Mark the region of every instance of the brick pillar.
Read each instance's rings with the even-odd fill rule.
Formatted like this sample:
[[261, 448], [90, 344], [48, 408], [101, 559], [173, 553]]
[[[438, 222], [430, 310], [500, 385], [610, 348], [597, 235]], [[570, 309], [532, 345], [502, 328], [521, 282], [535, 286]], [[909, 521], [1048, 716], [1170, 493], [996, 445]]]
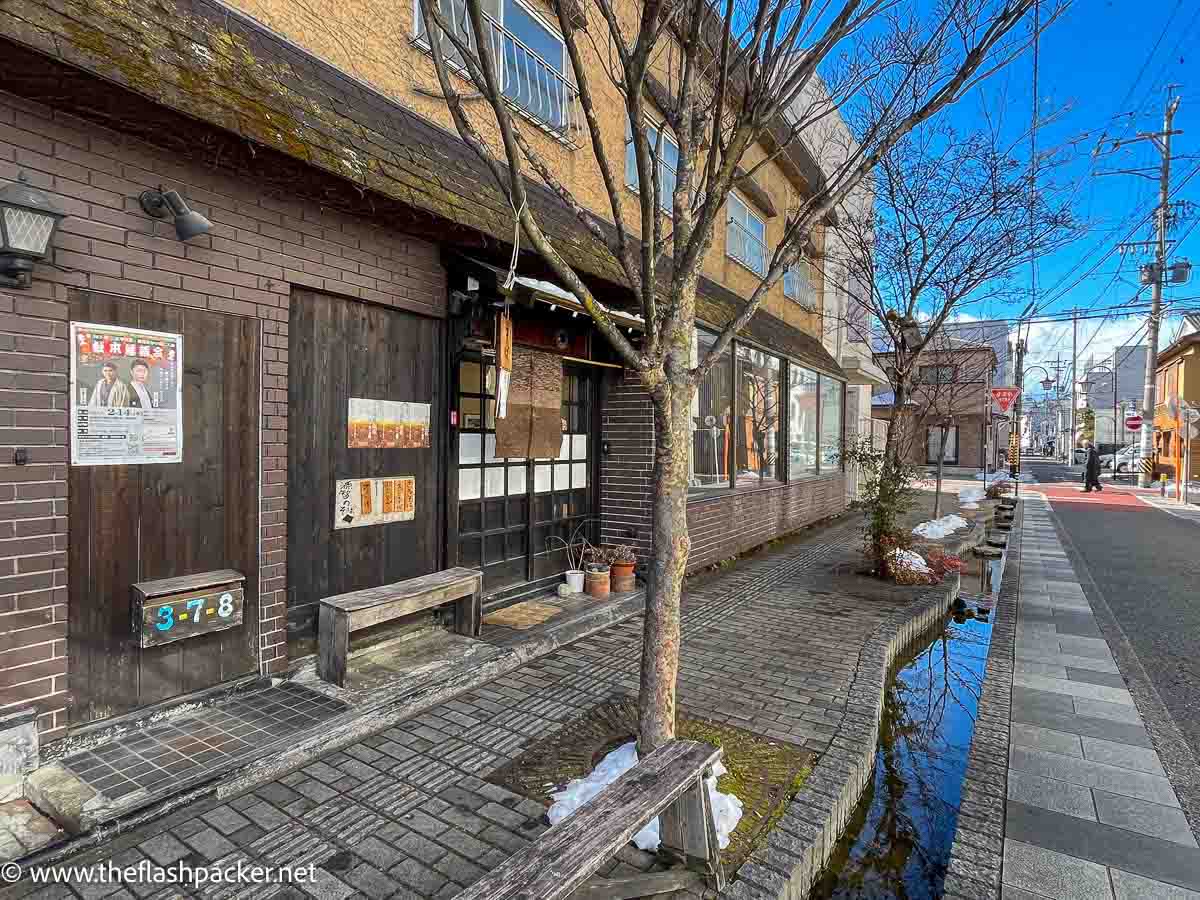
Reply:
[[610, 451], [601, 461], [600, 509], [602, 542], [625, 543], [637, 547], [640, 565], [649, 558], [651, 550], [651, 479], [653, 463], [653, 416], [651, 400], [635, 373], [624, 371], [609, 387], [603, 411], [601, 440], [609, 445]]

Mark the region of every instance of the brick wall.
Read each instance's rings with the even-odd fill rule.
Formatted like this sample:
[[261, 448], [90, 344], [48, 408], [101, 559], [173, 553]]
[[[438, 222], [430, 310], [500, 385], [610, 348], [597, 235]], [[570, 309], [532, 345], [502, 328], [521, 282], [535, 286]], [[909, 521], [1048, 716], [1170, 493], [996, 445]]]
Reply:
[[[63, 735], [67, 722], [67, 443], [68, 322], [70, 289], [82, 288], [150, 301], [199, 307], [261, 320], [262, 351], [260, 630], [262, 672], [275, 674], [286, 669], [287, 434], [288, 315], [292, 286], [302, 286], [439, 316], [444, 315], [445, 281], [436, 246], [292, 198], [263, 195], [252, 182], [177, 160], [140, 143], [0, 92], [0, 182], [14, 180], [20, 170], [69, 214], [56, 239], [53, 261], [69, 271], [38, 264], [32, 290], [0, 290], [0, 595], [0, 710], [36, 703], [44, 741]], [[176, 240], [172, 225], [145, 217], [136, 201], [140, 191], [161, 185], [176, 189], [213, 224], [210, 233], [185, 243]], [[14, 448], [28, 448], [29, 465], [12, 465]]]
[[648, 558], [651, 544], [651, 481], [653, 462], [653, 412], [650, 398], [633, 371], [623, 371], [609, 387], [604, 402], [601, 440], [609, 444], [609, 453], [601, 459], [600, 509], [602, 542], [634, 544], [641, 560]]
[[[688, 503], [688, 524], [691, 543], [688, 571], [693, 571], [758, 546], [846, 508], [845, 477], [839, 474], [802, 479], [786, 484], [716, 494]], [[626, 372], [609, 390], [604, 409], [602, 440], [609, 442], [610, 452], [601, 463], [601, 536], [604, 541], [636, 544], [641, 559], [647, 559], [651, 550], [651, 486], [653, 442], [653, 417], [650, 399], [632, 372]]]

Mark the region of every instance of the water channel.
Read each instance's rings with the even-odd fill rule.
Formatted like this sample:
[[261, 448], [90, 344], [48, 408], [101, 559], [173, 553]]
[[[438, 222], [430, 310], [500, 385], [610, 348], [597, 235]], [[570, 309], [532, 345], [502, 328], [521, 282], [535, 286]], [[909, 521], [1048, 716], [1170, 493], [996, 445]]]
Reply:
[[887, 687], [874, 773], [826, 869], [810, 893], [811, 900], [831, 898], [870, 898], [874, 900], [917, 900], [940, 897], [956, 826], [957, 812], [991, 635], [990, 613], [1003, 569], [1003, 560], [970, 559], [961, 577], [966, 607], [918, 638], [896, 661]]

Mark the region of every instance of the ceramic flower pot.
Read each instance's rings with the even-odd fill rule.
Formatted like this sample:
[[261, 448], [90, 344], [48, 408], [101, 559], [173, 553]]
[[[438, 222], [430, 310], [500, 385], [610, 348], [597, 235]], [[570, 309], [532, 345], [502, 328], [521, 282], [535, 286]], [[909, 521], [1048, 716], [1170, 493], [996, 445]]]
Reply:
[[603, 598], [608, 596], [610, 592], [610, 566], [589, 565], [585, 573], [585, 587], [588, 594], [595, 598]]
[[585, 584], [585, 574], [583, 570], [567, 570], [565, 574], [566, 583], [572, 593], [583, 593]]

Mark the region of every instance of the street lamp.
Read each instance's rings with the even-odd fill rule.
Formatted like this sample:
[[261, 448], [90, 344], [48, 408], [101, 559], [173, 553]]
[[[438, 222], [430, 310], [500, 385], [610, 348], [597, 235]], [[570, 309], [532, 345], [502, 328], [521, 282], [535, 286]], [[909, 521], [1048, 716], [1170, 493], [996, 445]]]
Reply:
[[33, 263], [45, 260], [60, 221], [65, 217], [65, 213], [56, 206], [45, 193], [29, 185], [25, 173], [20, 172], [17, 181], [0, 189], [0, 287], [27, 289], [32, 287]]
[[1090, 379], [1091, 375], [1098, 372], [1109, 374], [1111, 378], [1113, 387], [1112, 396], [1113, 425], [1112, 429], [1113, 445], [1113, 450], [1115, 454], [1118, 441], [1117, 418], [1117, 375], [1114, 370], [1104, 365], [1090, 367], [1087, 377], [1079, 382], [1080, 391], [1086, 403], [1088, 399], [1088, 395], [1093, 383]]

